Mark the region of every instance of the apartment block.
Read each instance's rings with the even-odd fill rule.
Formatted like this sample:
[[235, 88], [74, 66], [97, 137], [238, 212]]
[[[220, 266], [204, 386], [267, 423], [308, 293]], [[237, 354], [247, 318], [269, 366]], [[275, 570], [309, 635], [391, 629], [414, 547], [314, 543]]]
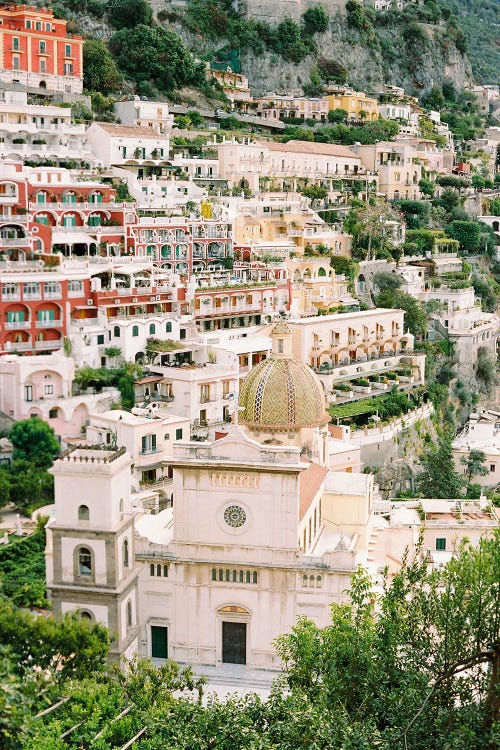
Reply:
[[0, 80], [4, 83], [20, 84], [42, 90], [81, 94], [83, 88], [83, 38], [67, 32], [67, 21], [54, 18], [53, 11], [45, 8], [39, 9], [32, 6], [4, 4], [0, 11]]

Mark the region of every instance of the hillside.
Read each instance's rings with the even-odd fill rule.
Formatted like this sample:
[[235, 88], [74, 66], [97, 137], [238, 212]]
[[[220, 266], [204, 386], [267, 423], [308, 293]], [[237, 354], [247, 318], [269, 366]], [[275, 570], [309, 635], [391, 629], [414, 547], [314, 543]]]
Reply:
[[[479, 81], [495, 81], [500, 63], [500, 51], [494, 44], [497, 0], [425, 0], [422, 5], [409, 4], [402, 10], [377, 11], [357, 0], [324, 0], [322, 5], [308, 6], [308, 0], [283, 0], [278, 4], [269, 0], [242, 0], [241, 4], [227, 0], [190, 0], [180, 3], [139, 0], [59, 0], [53, 7], [55, 12], [69, 19], [72, 29], [88, 38], [101, 39], [107, 44], [124, 79], [134, 83], [139, 94], [149, 96], [164, 94], [183, 100], [177, 92], [187, 86], [201, 88], [209, 98], [220, 96], [213, 88], [209, 91], [201, 68], [188, 59], [190, 51], [201, 62], [227, 59], [229, 53], [247, 75], [255, 96], [274, 91], [317, 96], [325, 82], [344, 83], [370, 91], [380, 90], [385, 83], [401, 86], [409, 93], [421, 96], [449, 81], [459, 90], [472, 80], [472, 70], [467, 54], [469, 36], [472, 58]], [[87, 88], [107, 94], [118, 90], [116, 86], [96, 86], [94, 81]], [[103, 51], [95, 48], [86, 63], [95, 64], [96, 51], [102, 59]]]
[[312, 8], [295, 3], [301, 15], [291, 18], [283, 15], [293, 8], [287, 1], [274, 6], [274, 13], [264, 0], [248, 0], [242, 11], [224, 0], [190, 0], [185, 12], [159, 12], [159, 18], [174, 24], [189, 46], [208, 58], [225, 46], [239, 49], [243, 69], [256, 93], [261, 94], [267, 91], [290, 91], [314, 93], [314, 86], [329, 80], [368, 89], [379, 89], [385, 83], [402, 86], [410, 93], [421, 95], [446, 81], [452, 81], [459, 90], [470, 79], [470, 67], [465, 56], [466, 46], [464, 35], [446, 9], [442, 12], [432, 0], [421, 6], [409, 5], [402, 11], [377, 12], [355, 0], [350, 0], [345, 4], [334, 4], [329, 0], [323, 6]]
[[474, 77], [478, 83], [498, 83], [500, 76], [500, 0], [440, 0], [443, 7], [450, 9], [458, 24], [465, 34], [468, 44], [468, 53]]

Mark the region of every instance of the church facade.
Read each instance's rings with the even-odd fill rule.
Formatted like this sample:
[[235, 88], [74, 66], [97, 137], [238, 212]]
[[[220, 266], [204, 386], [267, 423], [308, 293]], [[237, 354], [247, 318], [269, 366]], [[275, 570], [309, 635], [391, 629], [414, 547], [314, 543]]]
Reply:
[[112, 653], [116, 658], [136, 652], [153, 657], [200, 664], [238, 663], [257, 668], [276, 668], [280, 664], [273, 645], [276, 637], [289, 631], [302, 615], [323, 626], [329, 622], [330, 603], [344, 601], [352, 573], [358, 564], [361, 539], [365, 547], [373, 511], [373, 479], [370, 475], [332, 474], [326, 464], [328, 454], [323, 392], [314, 372], [291, 356], [291, 333], [285, 323], [278, 323], [273, 332], [273, 355], [252, 370], [240, 392], [240, 417], [224, 437], [213, 442], [176, 442], [171, 462], [174, 478], [174, 505], [155, 515], [133, 512], [130, 497], [130, 457], [123, 451], [90, 446], [71, 449], [53, 465], [56, 489], [55, 519], [48, 524], [47, 577], [56, 616], [76, 609], [83, 616], [104, 622], [116, 635]]

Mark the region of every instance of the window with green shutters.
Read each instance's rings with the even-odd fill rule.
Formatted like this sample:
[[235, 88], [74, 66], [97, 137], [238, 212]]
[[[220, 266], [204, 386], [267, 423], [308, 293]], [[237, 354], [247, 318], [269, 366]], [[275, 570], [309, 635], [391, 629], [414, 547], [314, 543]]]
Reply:
[[446, 538], [436, 538], [436, 551], [442, 551], [446, 550]]
[[37, 320], [41, 322], [49, 322], [55, 320], [55, 311], [51, 309], [47, 310], [38, 310], [37, 313]]
[[25, 320], [25, 312], [23, 311], [10, 311], [8, 312], [7, 313], [7, 322], [9, 323], [20, 322], [24, 322]]

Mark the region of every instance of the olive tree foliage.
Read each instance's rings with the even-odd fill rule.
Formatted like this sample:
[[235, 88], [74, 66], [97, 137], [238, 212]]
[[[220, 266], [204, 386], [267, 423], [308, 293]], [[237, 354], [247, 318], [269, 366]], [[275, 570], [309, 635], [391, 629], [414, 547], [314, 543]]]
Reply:
[[[433, 570], [419, 549], [414, 560], [405, 560], [401, 571], [390, 581], [377, 601], [369, 578], [361, 571], [355, 575], [349, 604], [333, 604], [331, 626], [319, 628], [306, 618], [301, 619], [292, 633], [278, 639], [278, 650], [285, 663], [289, 689], [322, 708], [325, 717], [335, 715], [337, 724], [347, 733], [357, 733], [361, 741], [348, 747], [437, 750], [452, 748], [475, 750], [493, 749], [500, 738], [500, 533], [484, 540], [475, 548], [464, 542], [445, 569]], [[330, 747], [346, 747], [339, 743]]]
[[142, 24], [131, 28], [123, 28], [115, 33], [108, 44], [116, 60], [119, 69], [138, 85], [150, 83], [163, 93], [168, 93], [185, 85], [195, 84], [203, 78], [191, 55], [178, 35], [164, 27], [152, 27]]
[[[44, 634], [41, 625], [33, 637], [32, 653], [36, 661], [49, 659], [63, 648], [66, 654], [79, 650], [74, 638], [79, 636], [87, 654], [79, 664], [65, 663], [66, 675], [51, 674], [58, 691], [41, 698], [15, 678], [22, 667], [6, 664], [2, 674], [13, 675], [6, 708], [15, 719], [20, 732], [17, 747], [27, 750], [78, 750], [84, 743], [96, 750], [124, 747], [139, 732], [144, 732], [135, 745], [142, 750], [199, 750], [409, 750], [492, 750], [498, 746], [500, 711], [500, 531], [473, 547], [465, 541], [445, 568], [433, 569], [422, 549], [418, 548], [414, 559], [404, 559], [400, 571], [376, 593], [370, 578], [360, 569], [353, 577], [349, 602], [333, 604], [330, 625], [322, 628], [302, 617], [289, 634], [279, 637], [275, 646], [284, 663], [284, 674], [266, 701], [255, 695], [238, 698], [202, 700], [204, 681], [170, 661], [158, 669], [146, 660], [133, 660], [124, 670], [99, 668], [106, 649], [105, 640], [86, 626], [80, 633], [69, 621], [68, 645], [58, 639], [66, 633]], [[23, 692], [34, 713], [63, 695], [69, 699], [62, 707], [38, 720], [28, 720], [20, 708]], [[21, 624], [24, 653], [29, 648], [25, 641], [26, 623]], [[79, 730], [61, 738], [76, 723]], [[96, 654], [96, 675], [89, 658]], [[43, 646], [46, 638], [49, 645], [47, 658]]]

